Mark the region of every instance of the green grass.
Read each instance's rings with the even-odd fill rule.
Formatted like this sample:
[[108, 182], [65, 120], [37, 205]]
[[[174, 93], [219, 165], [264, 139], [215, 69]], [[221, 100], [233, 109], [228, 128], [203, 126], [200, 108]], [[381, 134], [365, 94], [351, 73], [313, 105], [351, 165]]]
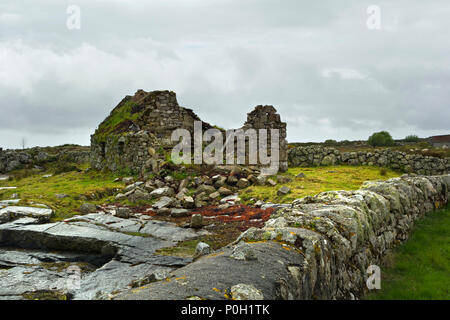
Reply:
[[[10, 175], [15, 175], [20, 178], [9, 181], [0, 181], [0, 186], [13, 186], [18, 188], [13, 190], [4, 190], [0, 191], [0, 200], [11, 199], [12, 194], [17, 193], [22, 201], [17, 205], [32, 206], [36, 204], [45, 204], [54, 210], [53, 221], [60, 221], [79, 214], [78, 209], [84, 202], [89, 202], [95, 204], [103, 204], [113, 199], [114, 189], [119, 188], [123, 188], [123, 184], [119, 182], [113, 182], [117, 175], [95, 171], [85, 172], [72, 171], [54, 175], [48, 178], [44, 178], [43, 175], [54, 172], [53, 171], [34, 173], [30, 170], [27, 171], [23, 170], [10, 173]], [[61, 199], [56, 198], [55, 194], [65, 194], [69, 196]], [[80, 167], [86, 167], [86, 165]]]
[[[252, 186], [241, 191], [240, 195], [243, 200], [247, 201], [252, 198], [269, 202], [289, 202], [302, 197], [313, 195], [326, 191], [341, 190], [358, 190], [364, 181], [373, 180], [387, 180], [387, 179], [400, 176], [401, 174], [390, 169], [367, 166], [327, 166], [325, 167], [316, 167], [300, 168], [302, 167], [289, 168], [287, 172], [280, 175], [290, 177], [293, 182], [282, 184], [278, 183], [275, 187], [267, 186]], [[278, 196], [277, 192], [280, 187], [284, 185], [290, 187], [291, 192], [285, 196]], [[295, 178], [301, 171], [305, 174], [305, 178]]]
[[364, 298], [373, 300], [378, 299], [425, 300], [431, 299], [442, 300], [446, 300], [450, 299], [450, 205], [447, 208], [431, 213], [416, 223], [411, 237], [406, 243], [395, 250], [391, 258], [382, 268], [382, 273], [381, 290], [369, 294]]

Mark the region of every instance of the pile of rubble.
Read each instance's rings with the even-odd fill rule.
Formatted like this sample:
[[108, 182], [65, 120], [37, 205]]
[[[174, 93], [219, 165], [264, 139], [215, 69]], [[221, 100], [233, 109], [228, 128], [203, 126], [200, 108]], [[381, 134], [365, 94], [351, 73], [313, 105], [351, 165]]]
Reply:
[[196, 176], [188, 176], [183, 179], [175, 179], [172, 175], [160, 176], [156, 177], [152, 176], [145, 180], [137, 181], [131, 177], [121, 179], [126, 185], [124, 189], [114, 197], [118, 201], [127, 200], [133, 203], [141, 201], [146, 202], [151, 202], [153, 210], [159, 215], [177, 217], [188, 215], [189, 210], [210, 205], [219, 205], [223, 210], [231, 205], [238, 204], [240, 200], [237, 192], [252, 185], [276, 185], [275, 181], [262, 175], [257, 167], [245, 166], [247, 167], [233, 166], [217, 166], [208, 174]]

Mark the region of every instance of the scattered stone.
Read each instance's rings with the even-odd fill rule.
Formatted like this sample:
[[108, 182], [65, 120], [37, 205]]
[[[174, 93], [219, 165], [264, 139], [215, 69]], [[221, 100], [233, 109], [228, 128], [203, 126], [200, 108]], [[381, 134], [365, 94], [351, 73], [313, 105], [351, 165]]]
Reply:
[[256, 177], [252, 174], [250, 174], [247, 178], [248, 181], [253, 184], [256, 184], [258, 181], [257, 177]]
[[160, 216], [169, 216], [171, 212], [171, 209], [166, 207], [159, 209], [156, 210], [157, 215]]
[[302, 172], [301, 172], [295, 176], [298, 178], [304, 178], [305, 176], [306, 175]]
[[279, 184], [280, 183], [283, 184], [288, 183], [292, 181], [292, 179], [289, 179], [291, 178], [284, 176], [281, 175], [277, 176], [277, 180]]
[[193, 214], [191, 218], [191, 220], [190, 227], [195, 229], [199, 229], [203, 227], [203, 216], [200, 214]]
[[67, 194], [55, 194], [55, 196], [57, 199], [61, 199], [69, 197]]
[[149, 275], [141, 279], [131, 282], [130, 285], [131, 288], [135, 288], [144, 286], [154, 282], [163, 280], [169, 277], [169, 275], [170, 275], [168, 270], [160, 269], [155, 271]]
[[255, 288], [254, 286], [246, 284], [238, 284], [231, 287], [231, 295], [232, 299], [237, 300], [262, 300], [265, 298], [264, 297], [261, 291]]
[[119, 201], [124, 200], [127, 198], [125, 194], [121, 193], [120, 193], [115, 196], [115, 200]]
[[172, 210], [171, 208], [170, 215], [172, 217], [184, 217], [188, 216], [189, 210], [177, 208], [173, 208]]
[[209, 195], [209, 198], [212, 200], [218, 199], [216, 198], [220, 197], [220, 193], [217, 191], [212, 193]]
[[265, 185], [267, 179], [266, 176], [262, 175], [259, 175], [256, 179], [256, 184], [261, 185]]
[[283, 196], [286, 195], [291, 192], [291, 189], [290, 188], [286, 186], [282, 186], [277, 192], [278, 197], [279, 196]]
[[169, 184], [174, 182], [174, 178], [172, 176], [168, 175], [169, 176], [164, 177], [164, 181], [167, 183], [169, 183]]
[[209, 245], [208, 244], [203, 242], [199, 242], [196, 247], [195, 251], [194, 258], [195, 259], [200, 257], [211, 253], [211, 249]]
[[146, 192], [141, 189], [135, 189], [135, 190], [130, 192], [132, 193], [128, 195], [128, 200], [131, 202], [136, 202], [142, 200], [147, 201], [145, 200], [150, 200], [151, 197], [150, 197], [149, 193]]
[[226, 182], [227, 178], [223, 176], [219, 176], [219, 177], [214, 183], [214, 187], [216, 188], [220, 188], [224, 186]]
[[249, 186], [249, 181], [247, 179], [243, 178], [241, 178], [237, 183], [237, 187], [241, 189], [243, 189]]
[[196, 192], [194, 193], [197, 195], [203, 193], [210, 194], [216, 191], [214, 187], [210, 185], [203, 184], [198, 187]]
[[256, 207], [260, 207], [265, 204], [265, 202], [261, 200], [259, 200], [253, 205]]
[[124, 188], [124, 192], [128, 192], [135, 189], [136, 188], [135, 184], [130, 184]]
[[227, 179], [227, 183], [230, 185], [236, 185], [238, 183], [238, 179], [234, 176], [229, 176]]
[[153, 183], [154, 182], [150, 180], [146, 182], [143, 187], [147, 192], [151, 192], [155, 190], [156, 188]]
[[275, 186], [277, 183], [272, 179], [267, 179], [267, 183], [272, 186]]
[[122, 182], [126, 184], [127, 185], [133, 183], [134, 179], [133, 177], [124, 177], [123, 179], [122, 177]]
[[241, 243], [237, 244], [233, 251], [231, 255], [231, 257], [237, 260], [245, 260], [247, 261], [252, 260], [256, 260], [257, 258], [255, 253], [251, 246], [243, 242], [239, 242]]
[[150, 196], [153, 198], [159, 198], [164, 196], [169, 197], [170, 197], [174, 195], [174, 191], [172, 188], [168, 187], [164, 187], [156, 189], [150, 193]]
[[171, 197], [163, 196], [152, 206], [153, 208], [158, 209], [164, 208], [170, 206], [175, 200], [175, 199]]
[[237, 203], [241, 201], [239, 200], [241, 200], [237, 194], [233, 195], [232, 195], [222, 198], [220, 201], [220, 203], [229, 203], [227, 202], [233, 203]]
[[129, 208], [123, 207], [119, 207], [121, 208], [116, 208], [115, 212], [115, 216], [119, 217], [120, 218], [129, 218], [131, 214], [131, 210]]
[[79, 211], [84, 214], [93, 213], [97, 212], [97, 208], [96, 205], [89, 203], [84, 203], [80, 206]]
[[219, 194], [223, 196], [228, 196], [233, 194], [234, 193], [230, 190], [224, 187], [220, 187], [218, 190]]
[[190, 196], [184, 196], [182, 200], [182, 206], [187, 209], [190, 209], [194, 207], [195, 206], [195, 202], [193, 198]]

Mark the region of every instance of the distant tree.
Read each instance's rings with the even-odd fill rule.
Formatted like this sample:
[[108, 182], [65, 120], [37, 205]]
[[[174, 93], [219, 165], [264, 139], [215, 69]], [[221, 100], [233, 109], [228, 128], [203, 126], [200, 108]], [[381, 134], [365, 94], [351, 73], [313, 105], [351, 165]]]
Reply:
[[389, 132], [385, 131], [381, 131], [373, 134], [369, 137], [368, 142], [369, 145], [374, 147], [381, 146], [390, 146], [394, 145], [394, 142]]
[[337, 143], [337, 141], [332, 139], [329, 139], [325, 141], [324, 144], [325, 145], [336, 145]]
[[406, 141], [404, 142], [419, 142], [419, 137], [416, 135], [410, 135], [406, 136], [404, 140]]

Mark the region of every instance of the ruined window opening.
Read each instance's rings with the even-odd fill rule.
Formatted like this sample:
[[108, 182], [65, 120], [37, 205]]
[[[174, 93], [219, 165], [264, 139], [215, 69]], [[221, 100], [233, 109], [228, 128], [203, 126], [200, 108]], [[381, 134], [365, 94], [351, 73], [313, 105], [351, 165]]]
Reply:
[[101, 143], [101, 155], [104, 159], [106, 152], [105, 153], [106, 145], [103, 141], [103, 143]]
[[119, 155], [123, 155], [124, 153], [125, 143], [122, 141], [118, 143], [118, 151]]

